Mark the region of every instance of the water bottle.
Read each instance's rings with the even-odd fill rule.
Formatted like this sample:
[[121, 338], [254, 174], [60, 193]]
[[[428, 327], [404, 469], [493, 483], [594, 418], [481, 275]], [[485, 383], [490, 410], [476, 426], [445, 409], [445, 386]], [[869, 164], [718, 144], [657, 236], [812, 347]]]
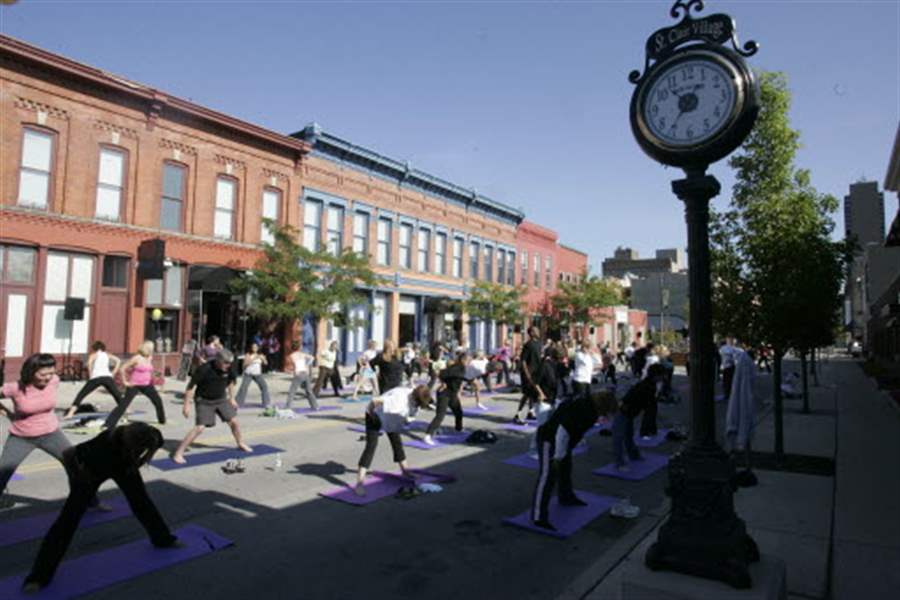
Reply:
[[281, 468], [283, 464], [281, 454], [282, 453], [278, 452], [275, 457], [274, 468], [277, 470], [281, 469]]

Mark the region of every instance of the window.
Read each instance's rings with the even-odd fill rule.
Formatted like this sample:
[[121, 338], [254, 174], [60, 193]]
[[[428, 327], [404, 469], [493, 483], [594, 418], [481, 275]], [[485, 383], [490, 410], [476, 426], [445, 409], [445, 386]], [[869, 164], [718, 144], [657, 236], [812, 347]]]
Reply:
[[412, 225], [406, 224], [401, 224], [400, 228], [399, 243], [399, 260], [400, 266], [407, 269], [411, 269], [411, 253], [412, 233], [413, 229]]
[[[166, 268], [163, 280], [146, 280], [145, 304], [147, 308], [146, 313], [144, 338], [155, 342], [156, 352], [174, 352], [180, 348], [178, 341], [180, 310], [182, 306], [184, 275], [185, 268], [181, 266], [174, 266]], [[152, 319], [153, 308], [161, 308], [163, 317], [156, 321]]]
[[[43, 304], [40, 348], [42, 352], [61, 354], [70, 352], [79, 354], [87, 352], [88, 336], [91, 326], [91, 315], [93, 306], [94, 272], [94, 260], [92, 256], [58, 252], [49, 252], [47, 257]], [[63, 317], [66, 297], [82, 298], [86, 301], [82, 320], [68, 320]]]
[[438, 232], [436, 235], [435, 244], [435, 272], [440, 275], [446, 275], [446, 258], [447, 238], [447, 234]]
[[540, 287], [540, 272], [541, 262], [539, 254], [535, 254], [533, 257], [534, 279], [533, 282], [534, 287]]
[[317, 252], [320, 248], [320, 232], [322, 213], [322, 206], [321, 202], [306, 200], [304, 204], [304, 219], [303, 246], [308, 250], [312, 252]]
[[507, 274], [507, 284], [510, 286], [514, 286], [516, 282], [515, 273], [515, 268], [516, 264], [515, 259], [515, 252], [509, 251], [507, 255], [507, 265], [508, 269]]
[[368, 214], [356, 211], [353, 215], [353, 251], [361, 254], [368, 255], [369, 218]]
[[489, 282], [493, 282], [493, 261], [494, 247], [485, 245], [484, 250], [484, 279]]
[[52, 163], [53, 135], [49, 133], [25, 127], [22, 149], [22, 154], [19, 185], [18, 204], [22, 206], [28, 206], [40, 208], [47, 208], [49, 195]]
[[420, 229], [418, 233], [417, 248], [418, 246], [417, 259], [417, 269], [421, 272], [429, 272], [429, 259], [431, 236], [431, 232], [426, 229]]
[[479, 275], [480, 244], [477, 242], [470, 242], [470, 278], [477, 279]]
[[236, 183], [232, 178], [221, 177], [217, 177], [216, 188], [214, 225], [214, 236], [218, 238], [229, 239], [233, 238], [233, 229], [235, 208]]
[[5, 332], [0, 340], [4, 347], [4, 353], [7, 358], [24, 357], [26, 352], [27, 330], [30, 326], [33, 301], [32, 292], [28, 288], [33, 288], [36, 251], [32, 248], [0, 245], [0, 280], [3, 284], [0, 289], [3, 304], [5, 304]]
[[552, 256], [546, 256], [544, 265], [545, 269], [545, 287], [550, 290], [552, 286]]
[[160, 309], [162, 313], [160, 320], [153, 320], [153, 309], [146, 309], [145, 330], [144, 339], [150, 340], [154, 342], [155, 352], [160, 353], [166, 353], [177, 352], [179, 347], [177, 340], [180, 311], [169, 309]]
[[164, 278], [157, 280], [146, 280], [146, 287], [145, 304], [148, 306], [157, 306], [182, 307], [182, 287], [184, 267], [178, 266], [173, 266], [165, 269]]
[[123, 151], [112, 148], [103, 147], [100, 151], [95, 216], [98, 218], [116, 221], [120, 219], [121, 204], [125, 172], [125, 155]]
[[502, 249], [497, 249], [497, 261], [498, 283], [502, 284], [506, 283], [506, 251]]
[[462, 260], [463, 246], [464, 242], [462, 238], [454, 238], [453, 243], [453, 259], [452, 276], [458, 278], [462, 278]]
[[335, 256], [339, 255], [343, 248], [343, 233], [344, 211], [342, 207], [334, 205], [329, 205], [327, 209], [327, 230], [326, 234], [327, 244], [327, 251], [331, 254]]
[[527, 285], [528, 281], [528, 251], [522, 251], [521, 258], [521, 285]]
[[110, 256], [106, 256], [103, 261], [102, 286], [110, 288], [126, 288], [128, 283], [128, 269], [130, 262], [129, 257]]
[[160, 227], [167, 230], [176, 231], [181, 231], [187, 168], [173, 163], [165, 163], [163, 170], [163, 189], [161, 206]]
[[15, 284], [32, 284], [34, 280], [35, 261], [36, 253], [34, 249], [25, 247], [9, 246], [0, 246], [0, 278], [4, 283]]
[[392, 223], [389, 218], [379, 218], [377, 225], [377, 241], [378, 245], [377, 252], [377, 264], [385, 266], [390, 265], [391, 261], [391, 247]]
[[[262, 212], [262, 218], [271, 220], [276, 223], [278, 222], [282, 196], [280, 190], [272, 189], [264, 189], [263, 193]], [[275, 240], [274, 234], [271, 228], [263, 221], [261, 224], [261, 232], [260, 239], [262, 243], [274, 244]]]

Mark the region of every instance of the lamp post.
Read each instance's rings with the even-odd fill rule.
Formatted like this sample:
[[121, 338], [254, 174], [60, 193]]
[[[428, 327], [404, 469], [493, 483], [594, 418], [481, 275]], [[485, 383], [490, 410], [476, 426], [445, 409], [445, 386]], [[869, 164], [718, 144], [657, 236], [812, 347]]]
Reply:
[[[722, 13], [695, 20], [690, 13], [703, 10], [703, 0], [677, 0], [669, 11], [672, 18], [682, 18], [676, 25], [657, 30], [647, 39], [644, 72], [632, 71], [628, 80], [637, 85], [631, 103], [631, 127], [641, 148], [657, 161], [684, 169], [686, 177], [672, 182], [672, 191], [685, 205], [689, 260], [690, 330], [691, 436], [687, 444], [669, 462], [667, 492], [673, 502], [670, 515], [644, 559], [650, 569], [665, 569], [724, 581], [737, 588], [751, 587], [748, 564], [759, 559], [758, 548], [734, 510], [733, 495], [736, 488], [734, 463], [716, 441], [715, 428], [713, 342], [709, 242], [709, 201], [721, 191], [719, 181], [705, 172], [710, 164], [727, 156], [742, 143], [754, 125], [759, 108], [757, 82], [743, 59], [758, 51], [754, 41], [739, 48], [733, 20]], [[729, 41], [734, 49], [723, 46]]]

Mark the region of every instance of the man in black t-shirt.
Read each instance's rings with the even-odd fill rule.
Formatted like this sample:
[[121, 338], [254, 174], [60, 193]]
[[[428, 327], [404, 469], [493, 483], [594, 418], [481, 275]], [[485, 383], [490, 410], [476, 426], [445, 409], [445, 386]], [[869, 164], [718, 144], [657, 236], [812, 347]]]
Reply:
[[543, 395], [537, 384], [537, 380], [542, 358], [542, 345], [538, 328], [531, 325], [528, 329], [529, 340], [522, 350], [520, 358], [520, 370], [523, 395], [513, 420], [516, 424], [524, 424], [519, 415], [527, 401], [529, 410], [527, 419], [535, 419], [534, 409], [535, 402], [541, 401]]
[[243, 442], [237, 418], [237, 404], [234, 399], [234, 391], [236, 375], [232, 367], [233, 355], [229, 350], [221, 349], [216, 355], [214, 360], [203, 364], [194, 373], [187, 386], [184, 397], [183, 414], [185, 418], [189, 418], [191, 404], [196, 391], [196, 414], [195, 427], [191, 429], [173, 454], [171, 459], [180, 464], [185, 464], [184, 452], [195, 439], [208, 427], [214, 426], [216, 422], [216, 415], [230, 427], [238, 448], [247, 452], [252, 452], [252, 448]]

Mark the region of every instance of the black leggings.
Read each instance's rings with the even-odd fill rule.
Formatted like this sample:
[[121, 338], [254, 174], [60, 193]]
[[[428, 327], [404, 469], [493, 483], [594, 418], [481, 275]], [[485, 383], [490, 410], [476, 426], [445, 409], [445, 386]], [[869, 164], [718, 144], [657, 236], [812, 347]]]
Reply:
[[573, 399], [578, 399], [584, 397], [589, 397], [591, 392], [591, 383], [573, 382]]
[[457, 394], [452, 394], [445, 389], [437, 395], [437, 406], [435, 416], [429, 425], [426, 431], [427, 435], [432, 435], [437, 431], [446, 415], [448, 408], [453, 412], [455, 419], [455, 427], [456, 431], [462, 431], [463, 427], [463, 414], [461, 404]]
[[[89, 468], [79, 463], [75, 456], [75, 448], [69, 448], [64, 455], [64, 463], [68, 471], [70, 482], [70, 493], [59, 516], [45, 536], [31, 571], [25, 581], [46, 585], [52, 578], [72, 539], [83, 515], [96, 496], [96, 491], [106, 478], [95, 475]], [[139, 469], [120, 470], [111, 476], [122, 491], [132, 511], [147, 531], [153, 544], [158, 547], [171, 547], [176, 539], [171, 533], [159, 512], [148, 495], [139, 471]]]
[[640, 425], [640, 435], [651, 437], [656, 435], [658, 431], [657, 421], [658, 403], [656, 397], [650, 402], [648, 403], [643, 412]]
[[79, 391], [76, 396], [72, 405], [74, 407], [78, 407], [83, 400], [87, 396], [96, 389], [101, 386], [109, 392], [113, 397], [117, 405], [121, 403], [123, 398], [113, 378], [108, 376], [93, 378], [86, 382], [84, 386]]
[[118, 405], [111, 413], [107, 419], [105, 425], [108, 428], [114, 428], [125, 412], [135, 397], [140, 393], [149, 399], [153, 404], [155, 408], [159, 424], [165, 424], [166, 418], [162, 400], [153, 385], [148, 385], [144, 386], [131, 386], [127, 388], [124, 399]]
[[[379, 435], [382, 425], [380, 418], [376, 415], [370, 414], [368, 411], [365, 416], [366, 436], [366, 446], [359, 460], [358, 466], [366, 469], [370, 468], [378, 442]], [[401, 439], [400, 434], [396, 432], [385, 432], [392, 447], [394, 461], [398, 463], [404, 461], [406, 458]]]

